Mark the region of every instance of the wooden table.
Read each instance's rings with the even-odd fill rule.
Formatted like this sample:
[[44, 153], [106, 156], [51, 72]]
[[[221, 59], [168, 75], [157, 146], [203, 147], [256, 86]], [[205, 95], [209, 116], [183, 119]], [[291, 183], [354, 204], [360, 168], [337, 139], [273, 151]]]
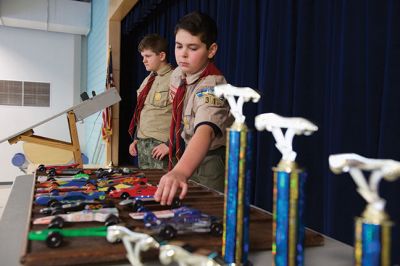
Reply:
[[[0, 256], [4, 265], [18, 265], [21, 257], [25, 265], [65, 265], [94, 263], [101, 264], [122, 265], [127, 264], [125, 257], [126, 253], [123, 244], [109, 244], [105, 239], [93, 238], [81, 238], [69, 239], [65, 245], [57, 249], [47, 248], [44, 243], [37, 241], [27, 241], [26, 233], [31, 229], [37, 230], [45, 227], [31, 224], [32, 218], [39, 216], [38, 207], [32, 204], [34, 183], [34, 177], [30, 175], [16, 177], [9, 199], [0, 224], [0, 240], [2, 244], [0, 251]], [[271, 215], [263, 210], [252, 206], [251, 210], [250, 241], [251, 253], [250, 257], [255, 265], [268, 265], [267, 261], [271, 261], [271, 255], [268, 251], [271, 247]], [[335, 257], [335, 265], [347, 265], [351, 264], [352, 248], [329, 238], [325, 238], [320, 234], [307, 229], [306, 236], [306, 246], [318, 246], [320, 247], [306, 249], [306, 260], [309, 254], [315, 254], [311, 257], [320, 258], [324, 265], [328, 265], [325, 260], [327, 253], [322, 258], [319, 254], [324, 251]], [[217, 192], [195, 183], [190, 183], [189, 193], [184, 203], [209, 214], [222, 217], [223, 211], [223, 195]], [[219, 251], [221, 246], [221, 239], [207, 234], [192, 234], [179, 236], [178, 240], [188, 243], [195, 247]], [[119, 206], [120, 210], [120, 217], [127, 227], [134, 228], [139, 231], [143, 229], [143, 223], [129, 219], [128, 211]], [[151, 170], [144, 173], [155, 184], [163, 172]], [[73, 228], [99, 225], [99, 223], [73, 223]], [[344, 264], [340, 264], [340, 259], [344, 259]], [[332, 250], [338, 253], [333, 255]]]

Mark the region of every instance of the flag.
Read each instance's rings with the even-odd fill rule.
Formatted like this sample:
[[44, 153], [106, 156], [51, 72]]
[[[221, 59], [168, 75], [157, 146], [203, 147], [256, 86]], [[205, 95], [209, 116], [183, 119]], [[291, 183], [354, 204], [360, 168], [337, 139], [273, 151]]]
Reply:
[[[109, 142], [110, 142], [112, 133], [112, 113], [111, 106], [106, 108], [102, 111], [102, 137], [104, 141]], [[107, 70], [105, 88], [107, 90], [115, 87], [112, 70], [112, 57], [111, 48], [109, 48], [108, 51], [108, 59]]]

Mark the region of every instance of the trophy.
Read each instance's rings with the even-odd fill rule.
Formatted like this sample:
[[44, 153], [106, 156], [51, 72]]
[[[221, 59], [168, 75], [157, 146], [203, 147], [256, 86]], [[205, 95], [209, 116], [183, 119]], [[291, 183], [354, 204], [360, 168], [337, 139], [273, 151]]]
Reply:
[[188, 246], [181, 242], [169, 243], [156, 239], [148, 234], [132, 231], [123, 226], [115, 225], [108, 227], [106, 237], [108, 242], [113, 243], [120, 241], [122, 241], [127, 252], [127, 257], [132, 266], [144, 266], [141, 257], [141, 253], [149, 250], [150, 249], [159, 249], [159, 261], [164, 265], [177, 264], [180, 266], [220, 266], [225, 264], [218, 262], [220, 261], [217, 252], [210, 252], [207, 250], [200, 250], [195, 253], [191, 252]]
[[[389, 181], [395, 181], [400, 175], [400, 162], [391, 160], [373, 159], [366, 158], [354, 153], [348, 153], [346, 154], [338, 154], [329, 156], [329, 164], [332, 171], [337, 174], [344, 172], [349, 172], [357, 186], [357, 191], [368, 203], [361, 217], [355, 217], [355, 236], [354, 251], [355, 265], [360, 266], [390, 266], [391, 232], [392, 223], [384, 210], [386, 201], [380, 197], [378, 191], [379, 183], [383, 178]], [[371, 171], [368, 184], [365, 178], [362, 171]]]
[[229, 84], [214, 86], [214, 92], [217, 97], [225, 97], [231, 108], [231, 112], [235, 119], [235, 121], [231, 127], [227, 129], [226, 173], [225, 182], [224, 219], [224, 225], [222, 247], [222, 255], [226, 264], [231, 265], [245, 265], [249, 264], [248, 260], [249, 244], [249, 219], [250, 197], [251, 167], [252, 151], [252, 136], [245, 124], [245, 117], [242, 111], [243, 103], [249, 101], [258, 102], [260, 96], [257, 92], [250, 88], [241, 88], [235, 87]]
[[[305, 233], [304, 220], [304, 206], [305, 202], [304, 195], [304, 187], [307, 174], [304, 170], [299, 169], [295, 161], [296, 155], [292, 148], [292, 143], [294, 135], [310, 135], [319, 128], [304, 118], [290, 118], [282, 117], [273, 113], [267, 113], [256, 116], [255, 121], [256, 128], [260, 131], [265, 129], [272, 132], [275, 140], [277, 149], [282, 153], [282, 158], [277, 167], [273, 168], [274, 174], [273, 205], [273, 240], [272, 247], [273, 261], [272, 265], [280, 266], [295, 265], [304, 265], [304, 237]], [[285, 135], [281, 130], [286, 128]]]
[[189, 250], [183, 245], [176, 243], [172, 244], [167, 244], [160, 246], [159, 257], [160, 262], [164, 265], [168, 265], [172, 263], [176, 263], [180, 266], [222, 266], [214, 260], [216, 257], [216, 252], [211, 252], [209, 255], [194, 253]]
[[159, 242], [149, 235], [142, 233], [134, 232], [123, 226], [114, 225], [107, 228], [107, 238], [108, 242], [113, 243], [118, 242], [116, 241], [122, 240], [123, 243], [127, 252], [127, 257], [129, 261], [132, 265], [139, 266], [143, 266], [141, 259], [141, 252], [146, 251], [152, 248], [158, 249], [160, 246]]

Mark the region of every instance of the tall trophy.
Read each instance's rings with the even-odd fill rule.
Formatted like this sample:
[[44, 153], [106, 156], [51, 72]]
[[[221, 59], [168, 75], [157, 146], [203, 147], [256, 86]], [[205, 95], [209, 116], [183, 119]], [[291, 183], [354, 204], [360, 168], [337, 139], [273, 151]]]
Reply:
[[[349, 172], [357, 186], [357, 191], [368, 203], [361, 217], [355, 217], [355, 236], [354, 251], [355, 265], [360, 266], [387, 266], [391, 265], [390, 258], [391, 260], [391, 231], [392, 223], [389, 217], [384, 210], [386, 202], [378, 193], [379, 183], [383, 178], [389, 181], [395, 181], [400, 175], [400, 162], [391, 160], [373, 159], [366, 158], [354, 153], [348, 153], [344, 154], [338, 154], [329, 156], [329, 164], [332, 171], [337, 174], [344, 172]], [[368, 184], [365, 178], [362, 171], [371, 171]]]
[[227, 129], [226, 173], [225, 184], [224, 217], [224, 224], [222, 250], [222, 255], [224, 260], [227, 265], [246, 265], [250, 264], [248, 260], [249, 246], [249, 226], [250, 192], [251, 173], [252, 145], [253, 142], [251, 132], [248, 131], [242, 109], [244, 103], [249, 101], [258, 102], [260, 95], [254, 90], [250, 88], [241, 88], [235, 87], [229, 84], [214, 86], [214, 92], [217, 97], [225, 97], [231, 108], [231, 112], [235, 119], [233, 125]]
[[[304, 218], [304, 206], [305, 202], [304, 189], [307, 173], [303, 170], [298, 168], [295, 159], [297, 154], [292, 148], [292, 142], [295, 135], [309, 135], [318, 130], [318, 127], [309, 121], [303, 118], [290, 118], [282, 117], [273, 113], [267, 113], [256, 116], [255, 124], [258, 131], [265, 130], [271, 131], [276, 142], [276, 147], [282, 154], [282, 158], [277, 167], [273, 168], [274, 174], [273, 205], [273, 239], [272, 248], [273, 260], [272, 265], [281, 266], [291, 265], [296, 266], [304, 265], [304, 237], [305, 233]], [[284, 135], [282, 129], [287, 129]]]

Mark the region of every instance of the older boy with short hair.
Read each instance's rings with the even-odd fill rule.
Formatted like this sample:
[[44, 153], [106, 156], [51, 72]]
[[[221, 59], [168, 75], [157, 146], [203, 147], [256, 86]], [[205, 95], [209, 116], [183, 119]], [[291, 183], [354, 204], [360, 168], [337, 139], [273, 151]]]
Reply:
[[[171, 204], [173, 198], [178, 189], [181, 189], [180, 196], [181, 200], [187, 193], [187, 182], [189, 178], [220, 191], [224, 190], [226, 129], [234, 121], [229, 113], [229, 106], [226, 101], [215, 96], [213, 86], [226, 83], [225, 78], [212, 62], [218, 47], [216, 43], [217, 29], [215, 22], [207, 15], [197, 12], [193, 12], [183, 17], [178, 23], [175, 29], [175, 55], [178, 66], [174, 71], [171, 77], [171, 94], [173, 98], [173, 112], [171, 124], [170, 140], [176, 140], [170, 142], [170, 167], [173, 150], [171, 146], [175, 142], [174, 152], [179, 161], [172, 170], [161, 178], [155, 198], [163, 204]], [[181, 149], [179, 141], [179, 135], [183, 138], [186, 144], [186, 148], [181, 158]]]
[[147, 71], [151, 72], [144, 80], [137, 92], [137, 103], [134, 114], [129, 127], [129, 132], [133, 140], [129, 147], [129, 153], [133, 156], [138, 156], [139, 169], [162, 169], [167, 168], [168, 162], [168, 149], [169, 127], [171, 119], [171, 112], [172, 106], [169, 100], [169, 91], [170, 77], [173, 70], [171, 66], [167, 61], [167, 53], [168, 45], [166, 40], [157, 34], [151, 34], [144, 37], [138, 45], [138, 50], [143, 58], [143, 63]]

